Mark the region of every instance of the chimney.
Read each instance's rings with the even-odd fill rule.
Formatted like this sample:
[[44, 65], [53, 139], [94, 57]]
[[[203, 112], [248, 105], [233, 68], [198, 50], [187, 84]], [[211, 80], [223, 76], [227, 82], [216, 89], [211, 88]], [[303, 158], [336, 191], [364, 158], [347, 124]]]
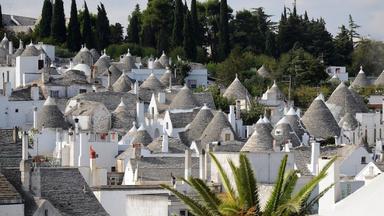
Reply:
[[188, 147], [185, 151], [185, 171], [184, 178], [187, 179], [191, 176], [192, 172], [192, 166], [191, 151]]
[[236, 102], [236, 119], [240, 119], [241, 117], [241, 102], [242, 101], [238, 100]]
[[206, 163], [205, 159], [206, 155], [204, 147], [201, 151], [202, 151], [200, 155], [199, 156], [199, 178], [204, 181], [206, 180], [206, 172], [205, 168], [206, 170], [205, 161]]
[[139, 143], [134, 143], [133, 146], [134, 151], [135, 155], [135, 157], [136, 159], [141, 158], [141, 144]]
[[[3, 87], [4, 92], [4, 96], [10, 97], [12, 93], [11, 83], [10, 82], [10, 78], [9, 71], [7, 71], [6, 83], [5, 81]], [[3, 75], [3, 80], [5, 80], [4, 77]]]
[[236, 126], [235, 106], [233, 105], [231, 105], [229, 106], [230, 110], [228, 117], [228, 119], [232, 127], [232, 129], [236, 131], [237, 133]]
[[36, 129], [37, 129], [37, 108], [38, 107], [34, 106], [33, 111], [33, 128]]
[[3, 96], [7, 95], [5, 93], [5, 75], [6, 74], [2, 73], [2, 80], [3, 92]]
[[162, 151], [163, 153], [167, 153], [169, 150], [169, 138], [167, 133], [164, 127], [163, 128], [163, 134], [162, 147]]
[[72, 69], [73, 67], [73, 62], [71, 58], [70, 61], [69, 69]]
[[11, 41], [9, 41], [9, 55], [12, 55], [14, 52], [13, 42]]
[[206, 145], [204, 158], [204, 160], [205, 158], [204, 167], [205, 175], [204, 173], [205, 180], [210, 181], [211, 179], [211, 159], [209, 153], [212, 150], [210, 145], [209, 143], [207, 144]]
[[13, 142], [16, 143], [18, 142], [18, 129], [19, 131], [18, 127], [14, 127], [13, 132]]
[[134, 94], [138, 95], [139, 89], [138, 81], [136, 80], [134, 84], [134, 89], [133, 87], [134, 91]]
[[311, 143], [311, 159], [310, 170], [313, 175], [317, 175], [318, 173], [319, 167], [318, 160], [319, 162], [320, 150], [320, 143], [319, 143], [314, 140]]
[[108, 84], [107, 88], [108, 90], [112, 90], [112, 81], [111, 77], [112, 79], [111, 75], [112, 75], [111, 71], [108, 70], [108, 82], [107, 86]]
[[277, 144], [275, 139], [273, 139], [273, 150], [276, 152], [280, 152], [281, 150], [281, 149], [280, 145]]
[[384, 122], [384, 97], [382, 100], [382, 122]]
[[[31, 88], [31, 97], [33, 101], [35, 101], [39, 100], [39, 87], [35, 84], [33, 84]], [[43, 77], [43, 74], [42, 75]]]
[[144, 125], [144, 103], [139, 100], [137, 100], [136, 103], [137, 124], [140, 125]]
[[28, 160], [28, 149], [29, 147], [28, 148], [29, 144], [28, 143], [29, 139], [28, 134], [25, 130], [23, 133], [22, 140], [22, 160]]
[[41, 180], [40, 167], [35, 167], [31, 173], [31, 190], [34, 194], [37, 197], [41, 197]]
[[159, 103], [164, 104], [165, 102], [165, 92], [158, 92], [158, 99]]
[[[323, 191], [324, 190], [331, 185], [333, 184], [335, 185], [331, 188], [320, 198], [318, 206], [318, 214], [321, 215], [332, 215], [333, 210], [335, 207], [336, 202], [337, 202], [341, 199], [340, 180], [339, 165], [340, 165], [338, 160], [336, 160], [328, 169], [326, 177], [320, 181], [318, 187], [319, 187], [319, 191]], [[324, 167], [330, 160], [329, 158], [320, 158], [318, 164], [319, 162], [319, 167], [320, 169]]]
[[21, 160], [20, 165], [20, 175], [22, 186], [25, 192], [26, 191], [30, 191], [31, 177], [31, 166], [30, 162], [23, 160]]
[[75, 120], [75, 135], [78, 135], [79, 133], [79, 119], [77, 118], [75, 118], [74, 122]]
[[91, 145], [89, 150], [90, 164], [90, 186], [97, 186], [97, 174], [96, 159], [97, 155], [95, 150], [94, 150], [92, 145]]

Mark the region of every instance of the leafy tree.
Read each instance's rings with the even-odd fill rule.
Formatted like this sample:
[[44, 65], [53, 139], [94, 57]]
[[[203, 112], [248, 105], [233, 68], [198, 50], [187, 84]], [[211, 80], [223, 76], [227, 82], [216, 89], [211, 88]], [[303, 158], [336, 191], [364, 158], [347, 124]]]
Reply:
[[295, 48], [288, 52], [289, 53], [284, 54], [280, 57], [278, 69], [276, 74], [279, 78], [285, 75], [292, 75], [293, 85], [318, 85], [320, 82], [325, 80], [328, 76], [325, 71], [325, 69], [321, 62], [317, 59], [313, 57], [310, 53], [306, 52], [303, 48]]
[[172, 40], [172, 46], [175, 47], [182, 45], [183, 41], [183, 21], [185, 20], [184, 11], [184, 6], [182, 2], [182, 0], [175, 0], [174, 17], [173, 21]]
[[184, 85], [185, 81], [185, 79], [189, 74], [191, 70], [191, 68], [189, 64], [189, 62], [187, 62], [180, 60], [181, 61], [176, 61], [176, 63], [170, 68], [176, 72], [176, 80], [177, 84]]
[[42, 10], [41, 19], [39, 23], [39, 27], [38, 29], [39, 35], [37, 35], [41, 38], [49, 37], [51, 33], [51, 29], [52, 13], [52, 4], [50, 0], [45, 0], [43, 6]]
[[119, 23], [115, 23], [115, 24], [110, 26], [110, 43], [112, 44], [117, 43], [121, 43], [123, 40], [123, 26]]
[[106, 48], [109, 43], [110, 35], [109, 21], [107, 15], [104, 5], [101, 3], [100, 2], [100, 6], [97, 7], [98, 12], [97, 16], [96, 25], [96, 32], [97, 32], [96, 36], [97, 42], [97, 46], [98, 50], [102, 50], [102, 49]]
[[265, 50], [265, 54], [266, 54], [273, 57], [277, 57], [276, 37], [276, 36], [272, 31], [268, 31], [266, 35]]
[[168, 34], [165, 28], [161, 28], [158, 34], [157, 44], [156, 48], [157, 52], [157, 55], [161, 55], [162, 52], [168, 52], [169, 45]]
[[218, 45], [219, 41], [218, 34], [219, 36], [219, 31], [220, 15], [220, 2], [217, 0], [214, 0], [210, 1], [206, 1], [204, 5], [206, 12], [205, 11], [206, 19], [207, 39], [206, 38], [207, 46], [210, 48], [211, 52], [211, 56], [212, 60], [216, 62], [219, 61], [219, 50]]
[[191, 60], [195, 60], [196, 58], [196, 48], [192, 27], [191, 20], [191, 16], [189, 12], [190, 11], [187, 11], [184, 17], [184, 24], [183, 33], [184, 37], [183, 44], [184, 52], [186, 56], [187, 59]]
[[72, 51], [77, 51], [80, 49], [81, 45], [81, 39], [80, 24], [78, 19], [78, 15], [76, 3], [76, 0], [72, 0], [71, 9], [71, 15], [70, 20], [68, 26], [68, 32], [67, 47]]
[[1, 3], [0, 5], [0, 19], [1, 17], [0, 22], [0, 29], [4, 28], [3, 22], [2, 19], [2, 12]]
[[224, 60], [228, 55], [230, 51], [229, 36], [228, 16], [228, 9], [227, 0], [221, 0], [220, 5], [220, 25], [219, 42], [219, 46], [220, 60]]
[[94, 48], [94, 39], [93, 35], [91, 18], [87, 5], [87, 4], [84, 0], [84, 9], [83, 16], [82, 35], [83, 43], [85, 43], [88, 48]]
[[349, 32], [343, 24], [340, 28], [340, 32], [337, 35], [334, 40], [335, 52], [334, 56], [334, 61], [336, 65], [350, 65], [352, 62], [353, 44], [352, 40], [351, 40]]
[[351, 40], [354, 41], [354, 39], [356, 39], [360, 38], [360, 34], [357, 31], [357, 29], [361, 27], [357, 24], [356, 23], [353, 19], [351, 13], [349, 16], [349, 31]]
[[352, 57], [352, 66], [350, 72], [352, 77], [357, 74], [359, 70], [360, 66], [363, 66], [365, 71], [367, 75], [372, 76], [378, 76], [382, 71], [384, 67], [384, 43], [380, 41], [368, 40], [361, 40], [358, 44], [353, 52]]
[[252, 125], [257, 122], [260, 117], [260, 116], [264, 114], [265, 108], [263, 105], [258, 103], [254, 101], [251, 101], [249, 109], [241, 112], [241, 117], [245, 125]]
[[129, 25], [127, 31], [127, 41], [130, 43], [140, 44], [140, 39], [141, 23], [140, 18], [141, 20], [141, 13], [140, 9], [139, 4], [137, 4], [134, 11], [133, 11], [131, 16], [129, 19]]
[[213, 153], [210, 153], [211, 158], [218, 170], [225, 191], [219, 194], [215, 193], [204, 181], [198, 178], [190, 177], [187, 179], [181, 178], [197, 193], [197, 198], [193, 198], [177, 190], [170, 186], [163, 184], [161, 186], [170, 191], [177, 197], [187, 205], [194, 215], [199, 216], [215, 215], [219, 216], [224, 215], [228, 216], [247, 215], [263, 216], [282, 215], [291, 216], [308, 214], [313, 206], [333, 185], [331, 185], [312, 199], [310, 199], [310, 195], [315, 189], [319, 182], [326, 177], [327, 171], [336, 158], [327, 163], [317, 176], [313, 178], [301, 188], [298, 192], [293, 193], [299, 178], [297, 169], [286, 172], [286, 167], [288, 155], [285, 155], [281, 162], [276, 181], [271, 194], [263, 210], [261, 206], [257, 183], [249, 160], [244, 154], [240, 154], [238, 167], [232, 160], [228, 161], [233, 178], [234, 184], [230, 180], [229, 176]]
[[56, 0], [54, 5], [53, 8], [52, 24], [51, 31], [51, 35], [55, 42], [58, 43], [64, 43], [66, 40], [66, 32], [65, 19], [63, 1], [61, 0]]

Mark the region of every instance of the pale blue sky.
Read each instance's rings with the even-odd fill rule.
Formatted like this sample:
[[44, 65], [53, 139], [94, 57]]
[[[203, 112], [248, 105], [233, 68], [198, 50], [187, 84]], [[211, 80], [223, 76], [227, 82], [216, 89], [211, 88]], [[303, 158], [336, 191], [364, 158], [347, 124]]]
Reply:
[[[384, 0], [297, 0], [297, 7], [299, 12], [307, 10], [310, 17], [318, 17], [322, 16], [326, 21], [328, 30], [334, 35], [338, 30], [338, 26], [342, 24], [347, 24], [348, 18], [348, 14], [352, 14], [356, 22], [363, 27], [358, 31], [365, 36], [369, 36], [374, 39], [384, 40]], [[256, 8], [257, 7], [264, 7], [267, 14], [273, 15], [272, 20], [279, 20], [284, 5], [291, 6], [294, 0], [227, 0], [229, 5], [236, 10]], [[143, 9], [146, 5], [147, 0], [102, 0], [105, 6], [111, 23], [119, 22], [126, 26], [128, 16], [133, 9], [135, 4], [139, 3]], [[3, 13], [7, 13], [37, 17], [41, 14], [42, 0], [1, 0]], [[96, 12], [96, 5], [101, 1], [89, 0], [87, 2], [89, 8], [92, 12]], [[70, 0], [64, 0], [66, 12], [66, 16], [69, 16]], [[83, 0], [77, 0], [79, 8], [83, 6]]]

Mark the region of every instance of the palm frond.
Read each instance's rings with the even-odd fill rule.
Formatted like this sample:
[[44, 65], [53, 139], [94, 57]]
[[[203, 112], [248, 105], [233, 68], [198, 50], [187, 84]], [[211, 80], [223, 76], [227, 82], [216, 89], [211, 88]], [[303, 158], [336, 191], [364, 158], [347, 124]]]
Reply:
[[294, 191], [298, 178], [298, 171], [296, 170], [290, 170], [284, 179], [284, 182], [283, 187], [281, 193], [280, 201], [281, 203], [285, 203], [289, 201], [291, 199], [293, 191]]
[[319, 201], [321, 197], [331, 189], [334, 185], [335, 184], [332, 184], [326, 188], [313, 198], [308, 202], [303, 204], [300, 211], [303, 214], [308, 214], [313, 206]]
[[169, 190], [171, 192], [177, 197], [184, 203], [187, 205], [194, 215], [199, 216], [213, 216], [209, 210], [202, 204], [198, 201], [189, 197], [186, 195], [174, 189], [167, 185], [163, 184], [160, 185], [160, 186], [165, 189]]
[[219, 210], [219, 206], [221, 203], [220, 199], [219, 199], [215, 193], [211, 191], [211, 190], [205, 183], [205, 182], [200, 179], [191, 177], [190, 176], [188, 180], [184, 179], [182, 180], [191, 186], [199, 195], [199, 196], [203, 201], [204, 199], [204, 206], [206, 206], [206, 208], [210, 210], [213, 215], [220, 215]]
[[285, 172], [288, 155], [285, 155], [282, 160], [279, 169], [278, 176], [276, 182], [274, 186], [274, 189], [271, 195], [268, 200], [266, 205], [264, 209], [264, 215], [271, 215], [277, 208], [278, 207], [281, 193], [281, 191], [284, 181]]
[[255, 208], [255, 212], [260, 212], [260, 206], [258, 194], [258, 190], [256, 181], [253, 170], [252, 169], [250, 163], [248, 159], [244, 154], [240, 154], [239, 161], [240, 159], [239, 173], [241, 177], [242, 183], [241, 187], [244, 188], [245, 192], [244, 195], [246, 195], [245, 199], [245, 208]]
[[226, 173], [221, 165], [215, 156], [212, 152], [209, 152], [210, 156], [218, 170], [224, 187], [230, 198], [234, 201], [236, 200], [236, 195], [234, 190], [229, 180], [227, 173]]

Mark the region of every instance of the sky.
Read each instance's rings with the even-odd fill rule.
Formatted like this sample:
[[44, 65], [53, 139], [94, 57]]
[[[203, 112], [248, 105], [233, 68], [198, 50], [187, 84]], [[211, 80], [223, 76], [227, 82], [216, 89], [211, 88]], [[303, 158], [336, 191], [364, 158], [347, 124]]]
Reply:
[[[312, 17], [316, 18], [323, 17], [327, 24], [327, 28], [334, 36], [338, 31], [339, 26], [348, 24], [348, 15], [351, 14], [357, 24], [362, 27], [357, 31], [363, 36], [378, 40], [384, 40], [384, 0], [297, 0], [297, 8], [299, 13], [303, 13], [307, 11], [310, 18]], [[235, 10], [250, 9], [259, 7], [263, 7], [266, 13], [272, 16], [272, 20], [277, 21], [279, 18], [284, 6], [292, 6], [294, 0], [227, 0], [228, 4]], [[137, 3], [141, 4], [141, 8], [145, 8], [147, 0], [103, 0], [111, 24], [118, 22], [127, 27], [128, 20], [128, 16], [132, 11]], [[2, 12], [5, 14], [11, 14], [35, 17], [40, 17], [43, 0], [1, 0]], [[87, 0], [88, 7], [91, 12], [96, 13], [97, 4], [102, 0]], [[66, 16], [69, 16], [71, 0], [64, 0], [64, 3]], [[77, 0], [78, 9], [83, 8], [83, 0]]]

